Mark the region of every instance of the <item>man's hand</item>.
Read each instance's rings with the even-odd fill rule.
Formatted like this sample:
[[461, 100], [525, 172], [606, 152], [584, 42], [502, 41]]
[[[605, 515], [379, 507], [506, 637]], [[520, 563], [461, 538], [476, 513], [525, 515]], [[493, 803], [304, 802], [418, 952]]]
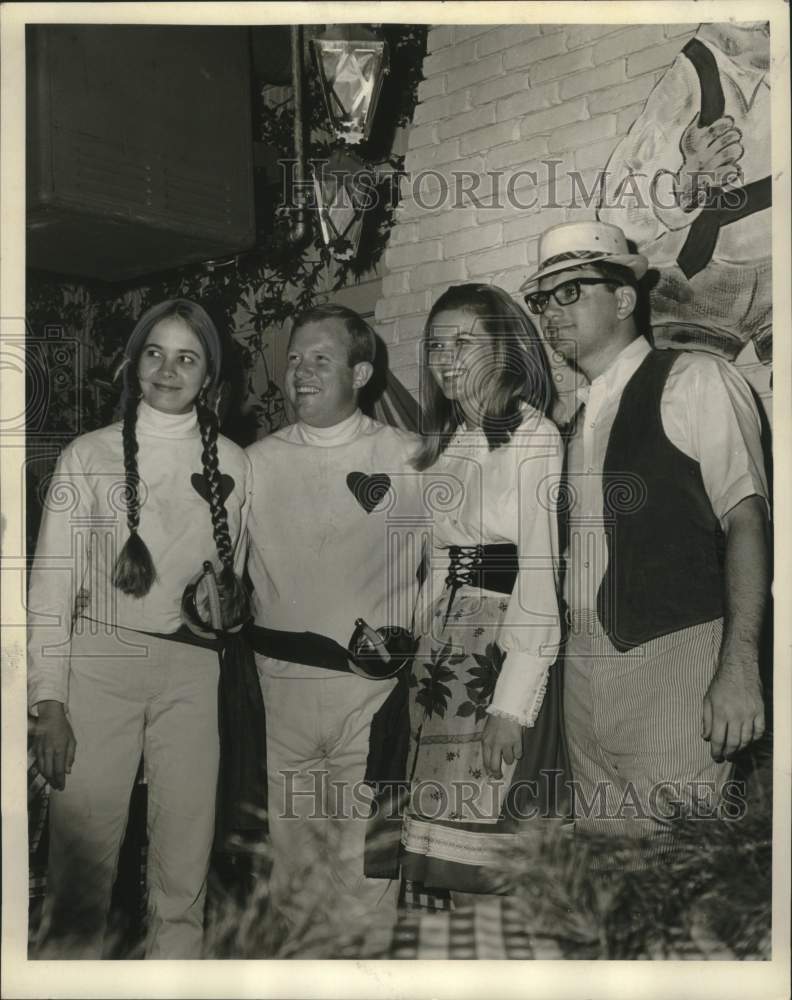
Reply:
[[725, 596], [724, 631], [717, 670], [703, 699], [701, 735], [709, 742], [712, 758], [720, 762], [757, 740], [765, 733], [765, 721], [759, 665], [760, 636], [769, 587], [769, 533], [766, 505], [761, 497], [752, 495], [743, 499], [724, 516], [726, 543], [724, 570]]
[[505, 764], [511, 764], [522, 757], [522, 726], [516, 721], [498, 715], [490, 715], [486, 721], [482, 736], [483, 761], [485, 769], [490, 776], [496, 778], [502, 777], [501, 758]]
[[683, 132], [680, 142], [683, 163], [674, 178], [674, 190], [678, 204], [686, 212], [690, 212], [704, 203], [711, 188], [733, 187], [742, 183], [744, 177], [738, 161], [743, 157], [742, 134], [731, 116], [723, 116], [708, 126], [699, 128], [696, 114]]
[[765, 720], [761, 681], [756, 664], [745, 666], [740, 663], [722, 662], [704, 697], [702, 716], [702, 738], [710, 743], [710, 751], [714, 760], [719, 762], [729, 758], [763, 736], [765, 729]]
[[63, 790], [65, 786], [65, 775], [71, 771], [75, 756], [76, 741], [62, 703], [50, 700], [37, 703], [38, 717], [34, 726], [33, 747], [36, 763], [40, 772], [54, 789]]

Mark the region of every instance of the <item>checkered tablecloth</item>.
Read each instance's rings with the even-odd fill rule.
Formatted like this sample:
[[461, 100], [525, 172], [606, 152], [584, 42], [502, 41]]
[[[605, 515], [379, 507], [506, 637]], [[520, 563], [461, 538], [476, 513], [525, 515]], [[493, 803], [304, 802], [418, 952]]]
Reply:
[[[589, 960], [599, 958], [599, 942], [580, 942], [562, 941], [531, 926], [524, 907], [508, 896], [485, 896], [470, 899], [463, 906], [455, 906], [448, 893], [434, 891], [408, 882], [403, 886], [398, 922], [394, 932], [388, 959], [452, 959]], [[690, 940], [681, 941], [673, 953], [645, 954], [645, 959], [734, 961], [736, 957], [730, 949], [701, 930], [694, 930]]]
[[532, 933], [525, 925], [524, 914], [518, 912], [508, 899], [487, 897], [456, 909], [432, 911], [413, 909], [402, 910], [394, 935], [390, 957], [394, 959], [559, 959], [565, 957], [556, 941]]
[[[524, 915], [518, 912], [508, 898], [500, 899], [485, 899], [460, 909], [432, 912], [402, 911], [394, 934], [388, 958], [397, 960], [408, 959], [522, 959], [546, 960], [557, 959], [597, 959], [596, 949], [575, 947], [564, 948], [554, 938], [536, 933], [525, 926]], [[714, 940], [703, 931], [681, 945], [674, 953], [646, 954], [646, 959], [706, 961], [735, 961], [737, 956], [720, 941]]]

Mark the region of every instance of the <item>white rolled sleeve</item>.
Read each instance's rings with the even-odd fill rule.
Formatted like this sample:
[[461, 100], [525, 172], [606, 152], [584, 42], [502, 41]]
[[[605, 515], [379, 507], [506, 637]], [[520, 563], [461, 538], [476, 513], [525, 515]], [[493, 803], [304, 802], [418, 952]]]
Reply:
[[85, 532], [72, 530], [76, 522], [86, 524], [91, 508], [88, 484], [85, 473], [74, 448], [70, 445], [62, 453], [56, 465], [44, 505], [28, 591], [28, 704], [33, 711], [38, 702], [48, 699], [67, 703], [72, 622], [76, 595], [85, 577], [90, 560], [86, 552], [77, 550], [77, 546], [84, 544]]
[[724, 519], [731, 509], [748, 496], [757, 495], [768, 501], [768, 492], [761, 439], [761, 421], [749, 385], [734, 366], [718, 358], [699, 354], [680, 355], [669, 376], [661, 403], [663, 425], [668, 438], [682, 451], [699, 463], [704, 486], [714, 513], [724, 527]]
[[518, 516], [518, 547], [519, 573], [497, 640], [506, 655], [488, 713], [512, 718], [526, 726], [532, 726], [540, 709], [550, 667], [557, 660], [561, 636], [558, 594], [559, 564], [558, 546], [557, 497], [561, 474], [562, 446], [559, 435], [547, 447], [519, 449], [517, 485], [513, 496], [505, 498], [504, 503], [516, 504]]

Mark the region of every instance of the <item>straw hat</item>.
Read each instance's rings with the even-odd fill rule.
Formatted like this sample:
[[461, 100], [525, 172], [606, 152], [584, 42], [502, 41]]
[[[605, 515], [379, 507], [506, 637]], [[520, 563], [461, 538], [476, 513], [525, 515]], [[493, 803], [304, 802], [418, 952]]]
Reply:
[[602, 261], [627, 267], [640, 279], [647, 272], [648, 260], [644, 255], [630, 253], [624, 233], [617, 226], [597, 221], [585, 221], [557, 225], [545, 231], [539, 240], [539, 269], [525, 280], [519, 290], [525, 290], [545, 277], [574, 267]]

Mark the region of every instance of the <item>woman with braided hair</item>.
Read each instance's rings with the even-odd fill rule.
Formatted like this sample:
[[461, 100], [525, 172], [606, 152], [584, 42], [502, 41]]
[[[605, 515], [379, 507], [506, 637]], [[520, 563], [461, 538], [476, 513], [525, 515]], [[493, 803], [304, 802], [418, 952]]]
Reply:
[[560, 728], [558, 676], [553, 668], [561, 635], [557, 590], [558, 550], [555, 502], [562, 462], [562, 438], [545, 415], [552, 395], [547, 359], [535, 330], [508, 294], [494, 285], [466, 284], [449, 288], [434, 304], [425, 326], [422, 442], [414, 464], [428, 478], [424, 495], [436, 498], [417, 632], [420, 637], [411, 680], [411, 799], [403, 830], [403, 875], [416, 886], [462, 893], [491, 893], [502, 890], [503, 850], [513, 850], [521, 819], [558, 809], [554, 773], [564, 757]]
[[205, 563], [210, 563], [218, 591], [214, 625], [230, 630], [249, 617], [248, 598], [237, 571], [242, 566], [250, 481], [249, 462], [243, 451], [218, 433], [218, 421], [212, 405], [220, 379], [221, 347], [218, 332], [202, 307], [183, 298], [154, 305], [140, 318], [126, 346], [123, 366], [123, 421], [77, 438], [63, 452], [49, 486], [31, 578], [29, 605], [29, 706], [35, 718], [33, 743], [38, 767], [51, 786], [48, 891], [43, 913], [38, 958], [101, 958], [118, 853], [127, 822], [130, 796], [142, 753], [148, 788], [148, 920], [146, 958], [195, 958], [201, 956], [205, 891], [214, 826], [218, 760], [218, 642], [209, 629], [187, 628], [182, 612], [183, 598]]

